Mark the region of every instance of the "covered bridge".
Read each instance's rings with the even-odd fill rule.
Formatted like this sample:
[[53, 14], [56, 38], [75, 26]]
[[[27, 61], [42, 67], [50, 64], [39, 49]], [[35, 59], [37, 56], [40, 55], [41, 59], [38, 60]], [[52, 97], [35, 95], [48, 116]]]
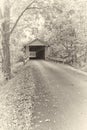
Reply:
[[46, 59], [48, 57], [49, 53], [49, 45], [45, 42], [38, 39], [35, 39], [35, 40], [31, 42], [26, 44], [24, 47], [25, 52], [27, 57], [29, 57], [29, 59]]

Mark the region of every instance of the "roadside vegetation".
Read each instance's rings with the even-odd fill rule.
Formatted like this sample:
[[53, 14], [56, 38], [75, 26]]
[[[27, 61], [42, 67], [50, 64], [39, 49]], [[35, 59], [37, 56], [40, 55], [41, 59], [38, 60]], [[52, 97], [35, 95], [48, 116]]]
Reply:
[[30, 129], [31, 126], [30, 126], [32, 114], [32, 107], [33, 103], [32, 101], [32, 97], [34, 94], [34, 90], [35, 86], [33, 82], [30, 66], [30, 64], [26, 64], [25, 68], [23, 65], [18, 66], [21, 68], [19, 69], [14, 70], [14, 73], [16, 73], [14, 78], [7, 83], [2, 85], [0, 85], [0, 129], [3, 130], [17, 130], [15, 129], [22, 130], [26, 130]]

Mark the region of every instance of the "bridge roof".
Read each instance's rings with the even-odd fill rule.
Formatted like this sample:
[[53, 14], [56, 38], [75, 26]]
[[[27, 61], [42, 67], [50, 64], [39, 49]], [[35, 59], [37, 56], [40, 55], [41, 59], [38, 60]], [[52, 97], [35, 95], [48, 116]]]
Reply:
[[48, 43], [43, 41], [39, 39], [36, 39], [31, 42], [26, 44], [25, 46], [49, 46]]

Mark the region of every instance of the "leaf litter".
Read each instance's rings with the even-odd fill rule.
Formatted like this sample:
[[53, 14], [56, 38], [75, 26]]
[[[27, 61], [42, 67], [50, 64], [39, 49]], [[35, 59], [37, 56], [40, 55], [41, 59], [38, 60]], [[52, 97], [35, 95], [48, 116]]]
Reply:
[[0, 86], [0, 130], [28, 130], [31, 128], [31, 124], [32, 108], [32, 103], [33, 105], [31, 98], [34, 93], [34, 87], [35, 87], [33, 82], [31, 70], [30, 65], [30, 63], [28, 63], [21, 69], [20, 73], [19, 73], [5, 85], [4, 86]]

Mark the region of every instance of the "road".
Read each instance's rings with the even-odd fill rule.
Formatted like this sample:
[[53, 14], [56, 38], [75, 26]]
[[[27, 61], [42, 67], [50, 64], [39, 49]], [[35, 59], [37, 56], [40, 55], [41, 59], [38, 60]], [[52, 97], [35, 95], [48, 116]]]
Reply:
[[76, 70], [69, 66], [51, 62], [45, 61], [31, 61], [32, 69], [33, 76], [35, 85], [36, 85], [35, 94], [32, 98], [33, 103], [33, 107], [32, 124], [32, 130], [87, 130], [87, 76], [86, 74]]

